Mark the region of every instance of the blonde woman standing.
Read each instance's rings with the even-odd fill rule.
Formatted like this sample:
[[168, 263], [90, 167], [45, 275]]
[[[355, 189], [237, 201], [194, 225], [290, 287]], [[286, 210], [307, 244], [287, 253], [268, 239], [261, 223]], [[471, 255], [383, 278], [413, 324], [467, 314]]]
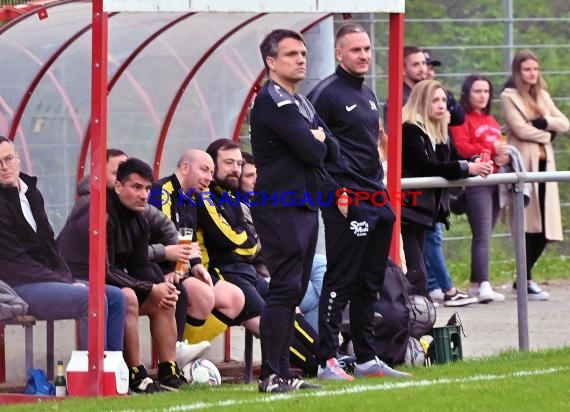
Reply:
[[[556, 170], [552, 142], [558, 132], [567, 132], [570, 127], [568, 118], [556, 108], [549, 94], [545, 89], [545, 83], [540, 73], [538, 59], [531, 51], [520, 51], [515, 55], [512, 63], [511, 86], [506, 88], [501, 95], [502, 112], [509, 131], [508, 135], [509, 143], [513, 145], [520, 151], [526, 169], [531, 172]], [[563, 240], [558, 186], [555, 181], [545, 183], [533, 183], [533, 190], [530, 202], [525, 211], [525, 221], [528, 291], [528, 300], [548, 300], [549, 293], [541, 289], [532, 279], [532, 268], [544, 250], [549, 241], [559, 241]]]
[[[480, 162], [478, 156], [473, 158], [473, 162], [460, 160], [448, 136], [449, 113], [446, 104], [446, 92], [440, 83], [434, 80], [425, 80], [420, 82], [413, 88], [408, 101], [403, 109], [402, 142], [402, 177], [418, 177], [439, 176], [451, 180], [475, 176], [486, 176], [493, 171], [492, 162]], [[413, 293], [427, 296], [427, 277], [423, 259], [423, 247], [426, 230], [433, 230], [436, 222], [449, 223], [449, 200], [446, 189], [436, 188], [418, 190], [419, 194], [406, 196], [402, 209], [402, 225], [401, 229], [408, 270], [407, 276], [413, 287]]]

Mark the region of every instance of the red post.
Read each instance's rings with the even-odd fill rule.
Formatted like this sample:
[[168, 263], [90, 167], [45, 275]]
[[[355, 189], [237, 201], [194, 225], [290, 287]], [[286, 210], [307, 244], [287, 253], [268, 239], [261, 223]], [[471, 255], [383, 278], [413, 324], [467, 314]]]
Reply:
[[89, 384], [88, 393], [97, 396], [103, 395], [103, 362], [105, 327], [105, 268], [106, 246], [106, 181], [105, 177], [106, 163], [107, 119], [107, 62], [108, 40], [108, 18], [107, 13], [103, 11], [103, 0], [93, 0], [92, 14], [92, 64], [91, 105], [91, 156], [90, 189], [91, 196], [90, 209], [89, 240], [89, 278], [90, 282], [89, 305], [88, 380]]
[[[388, 147], [388, 189], [390, 193], [397, 194], [401, 192], [401, 160], [402, 148], [401, 144], [402, 134], [402, 114], [401, 110], [403, 95], [403, 77], [402, 73], [403, 61], [404, 33], [404, 13], [390, 13], [389, 26], [389, 53], [388, 76], [388, 124], [389, 128], [388, 132], [389, 136]], [[393, 261], [398, 264], [400, 263], [400, 241], [401, 207], [400, 202], [393, 202], [392, 206], [396, 214], [396, 219], [393, 232], [390, 255]]]

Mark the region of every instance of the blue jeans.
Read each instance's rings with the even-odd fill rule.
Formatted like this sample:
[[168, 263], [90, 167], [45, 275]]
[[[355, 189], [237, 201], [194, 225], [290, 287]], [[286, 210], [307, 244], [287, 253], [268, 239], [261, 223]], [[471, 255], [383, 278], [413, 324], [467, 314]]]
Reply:
[[326, 271], [326, 258], [324, 255], [316, 254], [313, 259], [312, 269], [307, 290], [299, 306], [300, 309], [304, 316], [306, 322], [316, 331], [318, 331], [318, 321], [319, 303], [322, 287], [324, 275]]
[[[88, 342], [87, 329], [89, 288], [60, 282], [41, 282], [19, 285], [14, 287], [19, 296], [29, 304], [28, 314], [43, 320], [80, 319], [80, 349], [85, 350]], [[107, 285], [106, 290], [106, 350], [117, 351], [122, 351], [123, 347], [126, 307], [125, 297], [119, 288]], [[80, 281], [87, 285], [86, 281]]]
[[447, 268], [443, 248], [443, 223], [436, 223], [435, 231], [427, 230], [424, 244], [423, 257], [428, 279], [428, 293], [438, 288], [445, 292], [449, 290], [454, 286], [449, 272]]

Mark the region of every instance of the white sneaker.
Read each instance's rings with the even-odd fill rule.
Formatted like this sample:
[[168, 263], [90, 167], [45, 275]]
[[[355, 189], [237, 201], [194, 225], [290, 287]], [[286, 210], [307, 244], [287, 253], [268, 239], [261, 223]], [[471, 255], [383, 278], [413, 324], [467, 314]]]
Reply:
[[478, 298], [479, 303], [488, 303], [492, 301], [501, 302], [505, 300], [505, 296], [502, 294], [494, 291], [488, 281], [483, 281], [485, 282], [481, 282], [479, 288], [470, 288], [468, 293], [470, 297], [474, 297]]
[[182, 369], [186, 365], [192, 361], [199, 358], [203, 357], [209, 351], [211, 346], [210, 342], [206, 341], [202, 341], [196, 344], [189, 344], [187, 340], [176, 342], [176, 353], [175, 358], [179, 368]]
[[528, 295], [528, 300], [542, 301], [547, 300], [549, 299], [550, 295], [549, 293], [540, 288], [536, 282], [532, 280], [529, 280], [528, 283], [527, 291]]
[[433, 303], [443, 303], [444, 301], [444, 294], [441, 288], [437, 288], [429, 292], [429, 294], [431, 298]]

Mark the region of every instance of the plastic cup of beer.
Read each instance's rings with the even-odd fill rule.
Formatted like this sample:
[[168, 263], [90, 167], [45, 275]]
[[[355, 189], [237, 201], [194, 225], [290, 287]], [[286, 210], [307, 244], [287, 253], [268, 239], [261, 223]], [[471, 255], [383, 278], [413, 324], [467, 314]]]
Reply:
[[[190, 245], [192, 243], [193, 235], [193, 229], [186, 227], [179, 227], [178, 234], [179, 244], [186, 244]], [[186, 274], [186, 269], [189, 261], [178, 261], [175, 268], [176, 273], [181, 276]]]

